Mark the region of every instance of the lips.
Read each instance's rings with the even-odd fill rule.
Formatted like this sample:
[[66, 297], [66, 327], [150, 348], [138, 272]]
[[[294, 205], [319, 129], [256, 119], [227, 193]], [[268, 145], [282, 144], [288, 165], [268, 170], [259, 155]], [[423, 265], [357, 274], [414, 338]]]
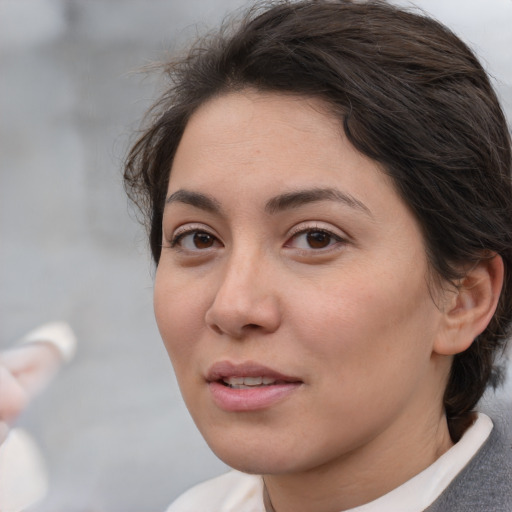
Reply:
[[245, 384], [250, 385], [257, 385], [256, 382], [251, 382], [251, 379], [266, 379], [268, 384], [272, 381], [289, 382], [302, 382], [298, 377], [288, 376], [262, 365], [251, 362], [247, 362], [240, 364], [234, 364], [228, 361], [224, 361], [213, 364], [207, 373], [206, 380], [209, 382], [233, 379], [242, 379], [246, 380]]
[[229, 412], [255, 411], [269, 408], [281, 401], [300, 388], [303, 383], [299, 378], [283, 374], [265, 366], [250, 361], [239, 365], [226, 361], [214, 363], [207, 373], [206, 378], [213, 402], [220, 408]]

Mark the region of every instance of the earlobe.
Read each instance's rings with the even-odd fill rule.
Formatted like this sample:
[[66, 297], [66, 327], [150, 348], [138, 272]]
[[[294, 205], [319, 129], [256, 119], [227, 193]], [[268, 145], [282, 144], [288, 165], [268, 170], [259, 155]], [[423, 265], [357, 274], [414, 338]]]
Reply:
[[434, 351], [440, 355], [454, 355], [467, 349], [478, 335], [482, 333], [489, 323], [496, 309], [504, 278], [504, 266], [501, 256], [494, 254], [493, 256], [483, 259], [470, 269], [462, 279], [458, 287], [446, 302], [445, 306], [441, 332], [435, 342]]

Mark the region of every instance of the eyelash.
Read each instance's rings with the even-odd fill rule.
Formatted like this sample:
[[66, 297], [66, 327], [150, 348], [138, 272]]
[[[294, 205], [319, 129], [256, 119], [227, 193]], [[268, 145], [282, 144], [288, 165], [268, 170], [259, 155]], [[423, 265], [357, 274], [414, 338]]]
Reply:
[[347, 242], [346, 238], [322, 226], [314, 225], [310, 225], [308, 226], [299, 226], [292, 231], [285, 245], [289, 247], [291, 241], [297, 240], [301, 236], [315, 233], [319, 233], [328, 237], [329, 237], [329, 243], [325, 247], [317, 248], [310, 247], [305, 249], [297, 248], [296, 249], [304, 253], [312, 251], [320, 253], [324, 253], [330, 249], [335, 245]]
[[179, 229], [173, 236], [170, 241], [169, 246], [171, 248], [177, 248], [182, 240], [187, 236], [199, 234], [204, 234], [218, 241], [218, 238], [213, 234], [207, 230], [202, 227], [195, 226], [191, 226], [181, 230]]

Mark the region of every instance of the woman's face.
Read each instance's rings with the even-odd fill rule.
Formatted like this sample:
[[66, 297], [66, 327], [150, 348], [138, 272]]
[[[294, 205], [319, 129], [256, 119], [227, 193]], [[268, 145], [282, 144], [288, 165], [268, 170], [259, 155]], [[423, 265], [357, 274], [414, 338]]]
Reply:
[[402, 448], [442, 416], [442, 396], [449, 365], [439, 363], [432, 345], [442, 333], [442, 311], [432, 301], [424, 243], [417, 222], [377, 164], [354, 149], [319, 100], [247, 91], [219, 96], [200, 108], [188, 123], [172, 167], [163, 222], [163, 247], [155, 281], [155, 311], [159, 329], [173, 364], [183, 397], [200, 431], [216, 454], [232, 467], [255, 473], [293, 473], [345, 461], [355, 454], [374, 456], [378, 450], [397, 451], [397, 457], [404, 456]]

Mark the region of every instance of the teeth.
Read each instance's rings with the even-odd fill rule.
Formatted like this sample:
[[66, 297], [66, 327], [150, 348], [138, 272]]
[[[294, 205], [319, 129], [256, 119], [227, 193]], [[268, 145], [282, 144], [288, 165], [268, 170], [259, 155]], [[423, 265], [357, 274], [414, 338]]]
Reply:
[[249, 386], [254, 386], [261, 385], [262, 383], [262, 377], [244, 377], [243, 380], [243, 384]]
[[276, 382], [276, 380], [272, 378], [268, 377], [231, 377], [227, 378], [223, 378], [223, 382], [229, 386], [236, 389], [244, 389], [264, 385], [270, 385]]
[[230, 385], [243, 385], [244, 383], [244, 378], [242, 377], [232, 377], [228, 379], [225, 379], [225, 382]]

